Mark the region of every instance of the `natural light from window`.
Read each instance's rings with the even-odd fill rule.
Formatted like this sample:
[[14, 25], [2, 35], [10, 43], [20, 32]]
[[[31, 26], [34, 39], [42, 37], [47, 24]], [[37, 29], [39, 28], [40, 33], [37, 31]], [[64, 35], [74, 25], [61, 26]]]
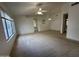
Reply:
[[13, 36], [14, 33], [15, 35], [15, 27], [13, 19], [9, 16], [6, 14], [8, 13], [6, 13], [1, 10], [0, 12], [3, 24], [5, 36], [6, 40], [9, 40], [11, 36]]

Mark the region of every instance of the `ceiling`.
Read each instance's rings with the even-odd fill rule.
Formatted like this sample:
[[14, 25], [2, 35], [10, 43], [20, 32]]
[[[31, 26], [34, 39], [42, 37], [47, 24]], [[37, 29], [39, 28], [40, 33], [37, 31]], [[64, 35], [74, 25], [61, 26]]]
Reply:
[[40, 7], [45, 10], [47, 10], [47, 13], [52, 14], [50, 13], [54, 13], [57, 9], [58, 11], [60, 6], [61, 7], [64, 3], [65, 2], [4, 2], [3, 4], [7, 7], [11, 14], [18, 16], [16, 15], [20, 16], [18, 15], [35, 15], [35, 14], [38, 10], [39, 6]]

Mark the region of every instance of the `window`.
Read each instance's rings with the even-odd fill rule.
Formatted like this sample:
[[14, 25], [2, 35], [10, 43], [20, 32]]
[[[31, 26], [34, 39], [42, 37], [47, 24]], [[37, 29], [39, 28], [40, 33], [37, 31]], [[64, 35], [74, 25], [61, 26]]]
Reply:
[[7, 41], [8, 40], [9, 40], [10, 37], [14, 35], [13, 34], [15, 33], [15, 27], [14, 22], [12, 18], [9, 17], [11, 16], [6, 15], [8, 14], [2, 11], [0, 11], [1, 16], [3, 24], [5, 36]]

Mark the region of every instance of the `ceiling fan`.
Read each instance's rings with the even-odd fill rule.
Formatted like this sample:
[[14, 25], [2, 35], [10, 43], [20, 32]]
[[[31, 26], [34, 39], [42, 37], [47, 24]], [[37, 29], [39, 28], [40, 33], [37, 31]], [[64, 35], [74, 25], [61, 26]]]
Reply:
[[47, 10], [43, 10], [42, 8], [38, 8], [37, 14], [39, 15], [43, 15], [44, 12], [47, 12]]
[[46, 12], [48, 11], [41, 9], [43, 8], [39, 8], [38, 11], [41, 12]]

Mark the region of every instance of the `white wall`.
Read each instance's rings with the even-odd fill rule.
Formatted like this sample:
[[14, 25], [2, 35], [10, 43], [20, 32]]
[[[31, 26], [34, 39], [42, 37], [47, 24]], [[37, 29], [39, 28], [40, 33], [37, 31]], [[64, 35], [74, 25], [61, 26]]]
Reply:
[[53, 30], [60, 31], [61, 25], [61, 13], [55, 13], [51, 22], [51, 30]]
[[51, 22], [51, 27], [50, 25], [51, 30], [61, 31], [61, 10], [62, 6], [58, 6], [55, 10], [54, 13], [51, 14], [52, 21]]
[[62, 33], [63, 23], [63, 14], [68, 13], [69, 7], [69, 3], [65, 3], [60, 7], [59, 7], [54, 11], [56, 12], [51, 14], [54, 15], [52, 17], [51, 26], [51, 30], [61, 31], [59, 32]]
[[[50, 29], [48, 18], [45, 16], [28, 16], [30, 17], [24, 16], [20, 16], [15, 18], [16, 20], [15, 19], [16, 25], [16, 26], [18, 34], [23, 34], [34, 33], [33, 20], [35, 17], [37, 19], [38, 31], [45, 31]], [[45, 24], [42, 23], [43, 18], [45, 20]]]
[[16, 26], [18, 34], [24, 34], [33, 33], [34, 32], [33, 23], [33, 17], [31, 17], [21, 16], [14, 19], [16, 19], [15, 23], [16, 21]]
[[72, 6], [69, 8], [69, 14], [68, 25], [67, 34], [67, 38], [72, 39], [78, 41], [79, 41], [79, 3], [78, 5]]
[[[41, 16], [37, 18], [38, 22], [38, 29], [39, 31], [43, 31], [50, 30], [50, 21], [48, 19], [47, 15], [43, 16]], [[43, 25], [43, 20], [45, 20], [45, 23]]]
[[[5, 40], [4, 32], [3, 29], [4, 31], [1, 19], [1, 16], [0, 18], [0, 56], [9, 56], [10, 53], [14, 42], [15, 41], [16, 33], [15, 34], [12, 38], [8, 41]], [[6, 8], [1, 2], [0, 5], [1, 9], [2, 8], [7, 12], [9, 12]]]

